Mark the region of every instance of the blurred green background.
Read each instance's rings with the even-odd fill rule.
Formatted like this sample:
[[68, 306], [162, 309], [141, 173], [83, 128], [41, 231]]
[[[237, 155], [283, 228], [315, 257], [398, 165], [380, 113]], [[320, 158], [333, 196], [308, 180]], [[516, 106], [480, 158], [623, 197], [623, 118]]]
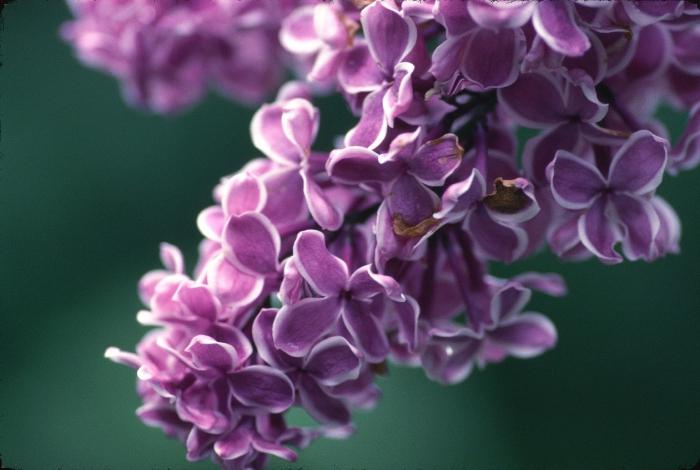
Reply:
[[[109, 344], [130, 350], [146, 331], [134, 321], [139, 304], [134, 286], [142, 273], [158, 265], [157, 246], [162, 239], [181, 246], [191, 261], [199, 238], [194, 222], [198, 211], [210, 203], [212, 185], [255, 155], [247, 132], [251, 111], [214, 96], [188, 113], [173, 119], [146, 115], [124, 106], [113, 79], [80, 66], [56, 32], [69, 13], [62, 1], [22, 0], [5, 8], [0, 79], [2, 134], [0, 172], [0, 451], [5, 466], [26, 469], [212, 469], [212, 463], [187, 464], [182, 445], [141, 424], [133, 413], [138, 404], [133, 371], [107, 362], [101, 355]], [[536, 361], [513, 360], [477, 373], [463, 385], [446, 387], [429, 382], [420, 371], [396, 368], [380, 383], [385, 395], [375, 412], [357, 414], [358, 432], [349, 440], [314, 443], [293, 465], [272, 458], [270, 468], [408, 470], [676, 469], [694, 464], [700, 456], [700, 213], [698, 209], [699, 171], [667, 180], [660, 191], [677, 210], [683, 222], [682, 254], [650, 265], [638, 262], [608, 268], [594, 261], [567, 265], [543, 254], [514, 268], [559, 271], [565, 275], [572, 291], [566, 299], [535, 298], [534, 307], [552, 316], [560, 331], [560, 345]], [[340, 101], [321, 101], [325, 116], [321, 145], [330, 145], [332, 135], [348, 125], [337, 111]], [[677, 134], [681, 118], [675, 117], [674, 130]]]

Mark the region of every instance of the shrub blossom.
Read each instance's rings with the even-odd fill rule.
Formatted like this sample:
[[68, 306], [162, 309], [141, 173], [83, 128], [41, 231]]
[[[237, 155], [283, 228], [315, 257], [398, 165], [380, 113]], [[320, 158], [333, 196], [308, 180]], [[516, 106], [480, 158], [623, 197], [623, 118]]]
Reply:
[[[296, 451], [319, 437], [344, 438], [352, 431], [351, 410], [375, 406], [380, 394], [374, 380], [389, 361], [423, 368], [430, 379], [450, 384], [462, 381], [476, 369], [506, 359], [535, 357], [556, 345], [557, 333], [550, 319], [526, 309], [533, 290], [560, 297], [567, 289], [557, 274], [525, 273], [506, 280], [489, 275], [490, 261], [510, 263], [546, 248], [565, 260], [596, 258], [605, 263], [654, 259], [679, 250], [680, 223], [672, 207], [655, 193], [666, 173], [674, 175], [700, 163], [700, 10], [691, 2], [671, 0], [665, 2], [432, 0], [239, 1], [229, 0], [70, 0], [76, 17], [62, 32], [85, 62], [111, 72], [123, 82], [128, 100], [159, 112], [173, 112], [198, 100], [209, 83], [242, 101], [261, 100], [279, 79], [285, 61], [301, 78], [282, 87], [275, 101], [261, 106], [251, 121], [252, 142], [263, 155], [216, 185], [213, 206], [203, 209], [196, 222], [203, 235], [199, 259], [190, 277], [177, 247], [161, 245], [162, 269], [146, 273], [138, 287], [146, 309], [136, 315], [141, 324], [156, 326], [131, 353], [109, 347], [106, 357], [136, 369], [143, 406], [136, 412], [143, 421], [185, 442], [189, 460], [210, 457], [228, 469], [262, 468], [269, 454], [293, 461]], [[321, 117], [311, 95], [333, 90], [342, 94], [357, 121], [331, 150], [313, 148]], [[691, 115], [679, 140], [670, 144], [665, 127], [653, 115], [662, 100]], [[320, 424], [302, 429], [285, 423], [285, 412], [298, 405]], [[519, 158], [516, 143], [518, 125], [534, 129]]]

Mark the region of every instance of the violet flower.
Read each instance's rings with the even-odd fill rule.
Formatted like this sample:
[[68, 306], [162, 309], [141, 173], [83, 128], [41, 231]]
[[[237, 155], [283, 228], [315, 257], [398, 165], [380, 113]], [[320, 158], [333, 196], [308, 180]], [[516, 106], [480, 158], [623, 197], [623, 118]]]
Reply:
[[[490, 276], [491, 261], [512, 263], [545, 248], [569, 262], [595, 257], [606, 263], [653, 259], [680, 251], [681, 221], [670, 204], [657, 194], [665, 171], [673, 176], [700, 163], [700, 61], [696, 44], [700, 29], [700, 13], [687, 2], [604, 1], [372, 0], [290, 0], [106, 1], [70, 0], [76, 17], [62, 30], [83, 61], [118, 76], [130, 101], [161, 113], [179, 110], [198, 100], [210, 84], [243, 101], [259, 101], [276, 84], [285, 64], [301, 78], [281, 87], [274, 102], [260, 106], [249, 128], [253, 144], [263, 155], [220, 181], [213, 190], [214, 204], [201, 212], [196, 223], [203, 236], [195, 268], [189, 276], [179, 249], [164, 243], [159, 250], [164, 268], [145, 273], [138, 290], [145, 309], [137, 313], [138, 322], [153, 327], [132, 353], [109, 347], [106, 357], [137, 370], [140, 420], [183, 442], [190, 460], [210, 458], [226, 469], [262, 469], [270, 455], [289, 460], [316, 438], [345, 438], [353, 431], [352, 412], [375, 407], [381, 394], [374, 380], [393, 363], [422, 368], [430, 379], [449, 384], [465, 380], [475, 369], [513, 357], [528, 358], [544, 353], [558, 342], [554, 324], [542, 314], [523, 311], [532, 290], [563, 297], [567, 286], [557, 274], [524, 273], [505, 280]], [[312, 95], [338, 92], [358, 121], [338, 134], [334, 148], [313, 150], [321, 118]], [[689, 120], [673, 146], [655, 112], [662, 102], [689, 113]], [[294, 406], [305, 410], [318, 424], [307, 429], [287, 425], [286, 412]], [[537, 130], [522, 143], [519, 126]]]

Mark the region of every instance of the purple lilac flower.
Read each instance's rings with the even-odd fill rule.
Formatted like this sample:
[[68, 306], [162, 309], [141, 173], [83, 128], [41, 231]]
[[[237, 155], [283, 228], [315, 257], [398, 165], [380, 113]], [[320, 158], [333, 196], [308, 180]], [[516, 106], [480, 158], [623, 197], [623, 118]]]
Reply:
[[68, 0], [76, 19], [64, 24], [62, 36], [73, 45], [79, 58], [86, 64], [110, 72], [121, 81], [125, 97], [132, 104], [165, 113], [177, 111], [200, 99], [210, 83], [225, 94], [247, 103], [258, 103], [279, 83], [283, 72], [280, 66], [281, 52], [276, 36], [282, 17], [299, 2], [292, 0], [200, 0], [183, 2], [178, 0]]
[[[209, 457], [227, 469], [261, 469], [270, 455], [290, 460], [316, 437], [345, 438], [352, 432], [352, 411], [373, 408], [381, 395], [373, 379], [391, 363], [423, 368], [430, 379], [452, 384], [465, 380], [475, 369], [510, 358], [531, 358], [551, 349], [558, 339], [555, 324], [542, 314], [523, 311], [533, 291], [563, 297], [567, 286], [557, 274], [525, 273], [501, 280], [489, 274], [492, 261], [512, 263], [546, 248], [565, 261], [597, 258], [604, 263], [654, 259], [680, 250], [681, 223], [672, 206], [660, 196], [662, 178], [695, 168], [700, 160], [700, 62], [696, 45], [700, 29], [700, 12], [687, 2], [604, 1], [360, 0], [264, 2], [218, 0], [144, 2], [143, 1], [72, 2], [77, 18], [63, 30], [83, 59], [120, 77], [131, 99], [158, 111], [171, 112], [197, 100], [209, 82], [242, 99], [260, 99], [281, 74], [280, 50], [285, 49], [286, 62], [302, 79], [282, 86], [275, 101], [260, 106], [250, 127], [252, 142], [263, 155], [221, 180], [213, 192], [214, 204], [201, 212], [196, 224], [204, 237], [192, 277], [187, 274], [180, 251], [169, 243], [160, 246], [164, 268], [146, 273], [138, 286], [144, 306], [136, 320], [154, 328], [131, 353], [110, 347], [106, 357], [137, 370], [141, 420], [184, 442], [191, 461]], [[322, 117], [312, 102], [314, 93], [341, 93], [357, 122], [337, 136], [335, 148], [315, 150], [314, 143]], [[690, 114], [685, 129], [674, 142], [655, 112], [662, 102]], [[286, 411], [293, 407], [304, 408], [319, 425], [301, 429], [285, 423]], [[516, 134], [522, 126], [535, 133], [518, 152]]]

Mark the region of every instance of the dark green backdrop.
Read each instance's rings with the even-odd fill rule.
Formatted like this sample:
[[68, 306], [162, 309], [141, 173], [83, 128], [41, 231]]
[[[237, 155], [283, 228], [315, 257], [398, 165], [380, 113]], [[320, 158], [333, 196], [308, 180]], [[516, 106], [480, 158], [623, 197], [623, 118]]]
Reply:
[[[238, 169], [254, 153], [247, 130], [251, 112], [215, 96], [179, 118], [147, 116], [123, 105], [114, 80], [80, 66], [56, 33], [69, 11], [60, 0], [19, 0], [5, 7], [1, 74], [2, 158], [0, 162], [0, 376], [0, 452], [5, 465], [26, 469], [212, 469], [211, 463], [187, 464], [181, 445], [142, 425], [135, 416], [134, 372], [101, 358], [109, 344], [131, 349], [146, 331], [134, 321], [139, 304], [135, 287], [140, 274], [158, 265], [157, 247], [161, 239], [178, 244], [192, 260], [199, 239], [194, 222], [198, 211], [210, 203], [211, 189], [220, 176]], [[405, 470], [679, 469], [700, 459], [700, 275], [700, 214], [698, 207], [699, 171], [666, 180], [660, 192], [674, 205], [683, 221], [683, 254], [649, 265], [636, 262], [608, 268], [596, 262], [565, 265], [546, 255], [515, 266], [519, 268], [562, 271], [572, 290], [566, 299], [535, 298], [534, 307], [552, 316], [560, 331], [560, 345], [553, 351], [531, 362], [511, 360], [476, 374], [461, 386], [445, 387], [429, 382], [420, 371], [396, 368], [380, 383], [385, 395], [375, 412], [357, 414], [358, 433], [349, 440], [317, 442], [293, 465], [272, 459], [270, 468]], [[321, 102], [322, 111], [337, 121], [324, 121], [323, 145], [348, 123], [337, 119], [339, 102]]]

